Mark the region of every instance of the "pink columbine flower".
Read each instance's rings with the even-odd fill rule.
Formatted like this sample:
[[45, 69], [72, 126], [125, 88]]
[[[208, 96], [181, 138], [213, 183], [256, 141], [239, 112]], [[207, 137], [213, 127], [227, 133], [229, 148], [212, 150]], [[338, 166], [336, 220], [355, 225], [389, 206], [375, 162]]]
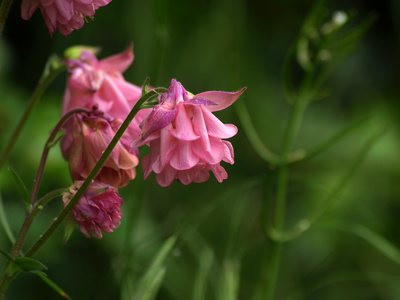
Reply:
[[[95, 111], [88, 115], [74, 115], [67, 123], [64, 127], [66, 133], [61, 142], [61, 147], [64, 158], [69, 161], [70, 172], [73, 180], [85, 180], [109, 144], [122, 123], [122, 119], [109, 119], [102, 114], [102, 112]], [[125, 186], [135, 177], [136, 173], [135, 168], [138, 164], [138, 149], [130, 146], [133, 134], [131, 129], [127, 129], [98, 174], [96, 180], [113, 186], [118, 188]]]
[[108, 57], [99, 61], [91, 51], [83, 51], [80, 56], [80, 59], [70, 59], [66, 61], [68, 72], [68, 77], [67, 86], [63, 102], [63, 115], [74, 108], [86, 108], [90, 110], [94, 107], [102, 111], [107, 115], [113, 118], [125, 119], [128, 114], [136, 102], [140, 99], [142, 92], [141, 88], [126, 81], [122, 74], [131, 64], [134, 58], [131, 44], [125, 51], [119, 54]]
[[[109, 234], [119, 227], [122, 215], [121, 208], [123, 201], [119, 196], [118, 191], [116, 188], [94, 181], [87, 189], [74, 208], [70, 211], [70, 215], [74, 221], [78, 224], [81, 232], [88, 238], [92, 236], [101, 239], [102, 237], [102, 231]], [[67, 206], [70, 201], [84, 181], [76, 181], [70, 188], [69, 192], [63, 193], [63, 198], [64, 206]]]
[[146, 179], [153, 170], [156, 175], [156, 180], [162, 187], [167, 187], [176, 179], [186, 185], [192, 182], [203, 182], [209, 179], [209, 171], [213, 172], [216, 178], [220, 182], [227, 178], [226, 170], [219, 164], [223, 161], [234, 164], [234, 151], [230, 142], [223, 140], [234, 136], [237, 132], [236, 126], [229, 124], [224, 124], [211, 113], [215, 111], [221, 110], [231, 105], [243, 92], [246, 88], [233, 93], [217, 91], [204, 92], [193, 96], [188, 93], [180, 83], [173, 79], [168, 92], [163, 94], [159, 98], [159, 103], [141, 124], [141, 138], [134, 140], [132, 146], [139, 146], [145, 144], [150, 145], [150, 154], [144, 157], [142, 161], [142, 168]]
[[29, 20], [38, 7], [41, 11], [46, 24], [49, 30], [51, 36], [57, 29], [65, 36], [69, 35], [73, 30], [77, 30], [83, 27], [85, 21], [85, 17], [93, 17], [97, 9], [110, 3], [112, 0], [22, 0], [21, 5], [21, 15], [24, 20]]

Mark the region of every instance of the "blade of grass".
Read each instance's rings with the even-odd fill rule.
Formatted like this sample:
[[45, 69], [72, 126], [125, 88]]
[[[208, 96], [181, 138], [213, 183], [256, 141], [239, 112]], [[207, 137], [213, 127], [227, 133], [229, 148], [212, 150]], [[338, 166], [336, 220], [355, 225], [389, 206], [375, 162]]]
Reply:
[[207, 248], [204, 248], [201, 254], [199, 261], [199, 267], [195, 279], [193, 294], [193, 300], [203, 300], [208, 298], [206, 298], [207, 286], [207, 279], [214, 259], [214, 255], [211, 249]]
[[12, 244], [13, 244], [15, 243], [15, 239], [14, 234], [13, 234], [7, 218], [6, 213], [4, 208], [2, 198], [0, 193], [0, 222], [4, 230], [6, 235]]
[[166, 240], [160, 249], [155, 256], [150, 266], [146, 272], [139, 281], [135, 290], [135, 294], [130, 298], [133, 299], [142, 300], [144, 296], [149, 297], [146, 299], [151, 299], [150, 296], [156, 294], [161, 283], [159, 280], [162, 280], [164, 275], [165, 269], [164, 264], [174, 245], [176, 241], [176, 236], [172, 236]]

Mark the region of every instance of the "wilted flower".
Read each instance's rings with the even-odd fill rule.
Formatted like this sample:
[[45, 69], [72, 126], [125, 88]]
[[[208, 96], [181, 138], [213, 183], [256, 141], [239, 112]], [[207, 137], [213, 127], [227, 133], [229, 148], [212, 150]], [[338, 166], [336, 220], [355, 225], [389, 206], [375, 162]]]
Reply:
[[234, 160], [233, 148], [230, 142], [222, 140], [234, 136], [237, 132], [236, 126], [229, 124], [224, 124], [211, 113], [215, 111], [221, 110], [231, 105], [243, 92], [245, 88], [233, 93], [216, 91], [205, 92], [192, 96], [186, 91], [180, 83], [173, 79], [168, 92], [161, 95], [159, 99], [160, 104], [155, 106], [153, 110], [141, 124], [141, 138], [134, 140], [132, 146], [139, 146], [145, 144], [150, 145], [150, 154], [144, 157], [142, 161], [142, 168], [146, 179], [153, 170], [156, 175], [157, 182], [162, 186], [169, 186], [175, 178], [186, 185], [192, 182], [203, 182], [209, 179], [209, 171], [213, 172], [216, 178], [220, 182], [227, 178], [226, 170], [219, 163], [223, 161], [233, 164]]
[[51, 36], [57, 29], [65, 36], [69, 35], [73, 30], [77, 30], [83, 27], [86, 17], [93, 17], [97, 9], [110, 3], [112, 0], [22, 0], [21, 5], [21, 15], [24, 20], [29, 20], [38, 7], [41, 11]]
[[[70, 215], [74, 221], [78, 224], [81, 232], [88, 238], [91, 236], [95, 237], [99, 239], [102, 238], [102, 231], [106, 233], [110, 233], [114, 230], [119, 227], [122, 215], [121, 208], [123, 201], [119, 196], [118, 190], [114, 187], [101, 183], [95, 181], [90, 185], [74, 207], [70, 212]], [[63, 194], [63, 198], [64, 206], [67, 206], [70, 201], [84, 181], [77, 181], [70, 187], [70, 191]]]
[[[101, 112], [95, 111], [88, 115], [74, 115], [67, 123], [64, 128], [66, 133], [62, 140], [61, 145], [62, 152], [65, 159], [69, 161], [69, 167], [73, 180], [85, 180], [109, 144], [122, 123], [122, 119], [116, 119], [110, 120], [103, 116]], [[136, 173], [135, 168], [138, 164], [138, 149], [130, 146], [132, 135], [131, 129], [128, 129], [124, 134], [106, 161], [96, 178], [97, 181], [109, 184], [118, 188], [125, 186], [135, 177]]]

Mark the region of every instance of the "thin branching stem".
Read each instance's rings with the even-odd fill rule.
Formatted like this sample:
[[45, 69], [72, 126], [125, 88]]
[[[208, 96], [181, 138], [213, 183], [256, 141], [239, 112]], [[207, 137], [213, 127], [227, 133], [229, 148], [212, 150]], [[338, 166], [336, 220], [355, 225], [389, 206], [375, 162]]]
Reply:
[[31, 196], [31, 205], [33, 206], [36, 199], [41, 180], [48, 154], [59, 132], [70, 117], [76, 114], [81, 113], [87, 113], [91, 112], [87, 109], [82, 108], [78, 108], [70, 111], [63, 116], [52, 131], [46, 143], [43, 151], [41, 160], [39, 166], [33, 190]]
[[63, 209], [59, 215], [53, 222], [47, 230], [38, 240], [28, 251], [25, 256], [28, 257], [32, 256], [47, 240], [61, 223], [69, 213], [79, 200], [89, 186], [92, 182], [100, 170], [119, 141], [125, 131], [134, 117], [141, 108], [142, 104], [147, 100], [160, 93], [167, 92], [166, 88], [157, 88], [152, 90], [148, 93], [140, 98], [138, 102], [134, 106], [108, 146], [90, 173], [81, 186], [72, 198], [67, 206]]

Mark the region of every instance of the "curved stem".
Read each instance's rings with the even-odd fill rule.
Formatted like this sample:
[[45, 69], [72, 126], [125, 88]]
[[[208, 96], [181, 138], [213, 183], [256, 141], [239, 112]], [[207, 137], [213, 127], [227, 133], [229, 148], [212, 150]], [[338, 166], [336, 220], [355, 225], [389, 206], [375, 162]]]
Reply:
[[50, 67], [54, 59], [55, 58], [50, 58], [46, 66], [42, 76], [34, 92], [31, 97], [30, 101], [24, 113], [16, 127], [13, 132], [9, 140], [1, 154], [0, 159], [0, 169], [1, 169], [8, 157], [8, 156], [16, 142], [19, 135], [35, 105], [41, 97], [43, 93], [49, 85], [54, 79], [65, 67], [64, 65], [59, 65], [54, 68]]
[[168, 89], [161, 88], [157, 88], [152, 90], [148, 93], [139, 99], [128, 115], [123, 123], [118, 130], [108, 146], [90, 173], [81, 186], [72, 198], [67, 206], [63, 209], [59, 215], [50, 226], [47, 230], [38, 240], [28, 251], [25, 256], [30, 257], [43, 245], [65, 218], [76, 204], [94, 179], [119, 141], [125, 131], [134, 117], [141, 108], [141, 105], [147, 100], [161, 92], [166, 92]]
[[[296, 100], [293, 107], [284, 137], [281, 158], [282, 161], [286, 159], [291, 150], [295, 138], [299, 130], [304, 112], [309, 102], [311, 96], [306, 89], [303, 90], [299, 97]], [[287, 185], [289, 174], [289, 165], [281, 165], [277, 171], [277, 191], [275, 205], [273, 212], [273, 217], [272, 224], [266, 224], [266, 228], [272, 228], [273, 231], [282, 232], [284, 227], [287, 192]], [[273, 299], [275, 291], [283, 245], [281, 241], [270, 238], [269, 260], [264, 271], [266, 282], [266, 286], [264, 292], [263, 299]], [[267, 233], [271, 231], [271, 229], [267, 229]], [[305, 81], [307, 83], [307, 77]]]
[[34, 205], [35, 200], [37, 196], [38, 191], [43, 172], [48, 155], [50, 149], [58, 133], [69, 118], [75, 114], [80, 113], [89, 113], [90, 111], [86, 109], [82, 108], [78, 108], [80, 109], [75, 109], [70, 111], [63, 116], [52, 131], [47, 141], [46, 142], [45, 147], [43, 151], [37, 174], [35, 181], [35, 184], [32, 192], [31, 199], [31, 205]]
[[241, 100], [235, 103], [236, 111], [238, 115], [244, 130], [249, 141], [256, 153], [266, 162], [272, 165], [276, 165], [279, 161], [280, 157], [267, 148], [261, 140], [254, 127], [252, 124], [251, 119], [246, 107]]
[[10, 9], [12, 4], [13, 0], [2, 0], [2, 2], [0, 8], [0, 35], [1, 37], [4, 26], [6, 20]]

